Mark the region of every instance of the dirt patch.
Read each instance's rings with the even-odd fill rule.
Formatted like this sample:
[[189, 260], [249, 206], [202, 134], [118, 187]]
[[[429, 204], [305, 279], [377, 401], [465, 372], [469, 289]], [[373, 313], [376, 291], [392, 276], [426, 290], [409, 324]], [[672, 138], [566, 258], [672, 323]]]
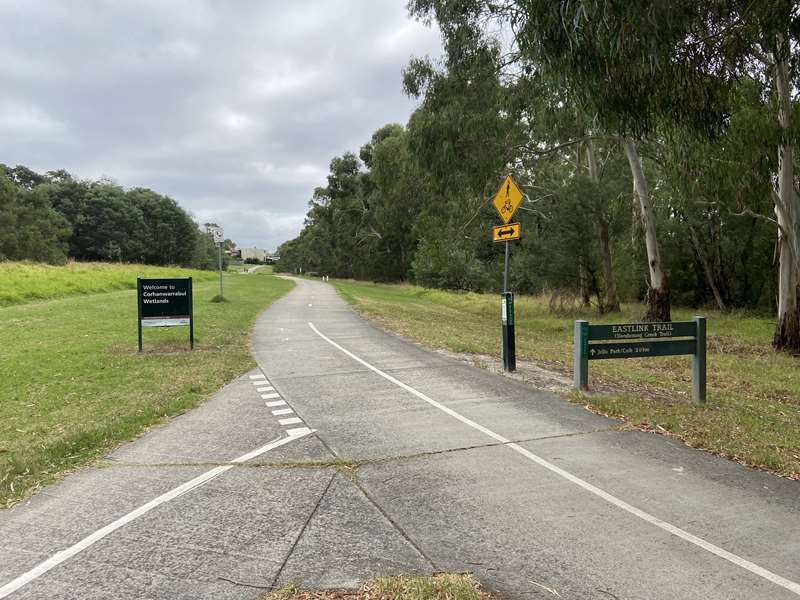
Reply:
[[263, 600], [498, 600], [486, 591], [471, 573], [436, 573], [429, 576], [397, 576], [376, 578], [365, 583], [358, 589], [336, 589], [304, 590], [290, 584], [264, 597]]

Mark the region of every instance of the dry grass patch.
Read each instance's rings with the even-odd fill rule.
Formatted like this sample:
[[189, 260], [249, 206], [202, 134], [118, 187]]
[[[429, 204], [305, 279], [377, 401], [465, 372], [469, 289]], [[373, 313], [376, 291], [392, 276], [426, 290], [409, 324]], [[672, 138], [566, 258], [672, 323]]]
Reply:
[[265, 597], [265, 600], [494, 600], [493, 596], [483, 590], [480, 584], [471, 574], [440, 573], [429, 576], [398, 576], [377, 578], [367, 582], [358, 589], [302, 590], [291, 584], [283, 587]]

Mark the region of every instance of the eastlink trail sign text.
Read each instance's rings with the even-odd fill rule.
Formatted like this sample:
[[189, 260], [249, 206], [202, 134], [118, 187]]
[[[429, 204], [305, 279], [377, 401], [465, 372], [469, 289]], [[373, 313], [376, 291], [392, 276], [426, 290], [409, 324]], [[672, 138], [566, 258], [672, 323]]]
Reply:
[[693, 398], [699, 402], [705, 402], [706, 394], [706, 323], [704, 317], [695, 317], [692, 321], [682, 322], [636, 323], [601, 325], [591, 325], [586, 321], [575, 321], [574, 344], [574, 384], [577, 389], [588, 390], [588, 360], [624, 358], [639, 358], [680, 355], [692, 355], [693, 385]]
[[172, 279], [145, 279], [137, 278], [138, 336], [138, 348], [142, 352], [142, 327], [162, 327], [189, 326], [190, 347], [193, 348], [193, 314], [192, 291], [192, 278]]

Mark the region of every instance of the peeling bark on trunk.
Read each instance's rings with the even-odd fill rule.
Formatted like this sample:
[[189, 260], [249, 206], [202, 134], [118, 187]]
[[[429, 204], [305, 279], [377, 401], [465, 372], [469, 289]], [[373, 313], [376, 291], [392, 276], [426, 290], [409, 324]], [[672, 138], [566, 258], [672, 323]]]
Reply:
[[[796, 263], [798, 255], [798, 240], [797, 221], [799, 208], [797, 195], [794, 188], [793, 155], [793, 146], [789, 138], [791, 123], [791, 92], [787, 61], [781, 60], [775, 62], [775, 82], [778, 95], [779, 111], [778, 117], [782, 135], [781, 142], [778, 147], [778, 187], [775, 199], [775, 212], [778, 224], [779, 274], [778, 289], [778, 308], [777, 323], [773, 341], [774, 348], [800, 351], [800, 314], [798, 314], [798, 267]], [[784, 39], [778, 39], [778, 49], [787, 44]]]
[[634, 193], [638, 200], [641, 219], [645, 237], [650, 280], [650, 287], [647, 294], [648, 311], [644, 318], [648, 321], [671, 321], [670, 293], [662, 267], [656, 231], [655, 215], [652, 208], [647, 183], [635, 142], [629, 138], [623, 138], [622, 143], [632, 173]]
[[[604, 214], [601, 214], [598, 218], [597, 223], [603, 275], [606, 285], [606, 300], [604, 312], [620, 312], [620, 304], [617, 291], [613, 268], [610, 238], [609, 223]], [[599, 182], [599, 175], [597, 163], [592, 141], [588, 141], [586, 149], [588, 161], [588, 170], [590, 179], [595, 182]]]

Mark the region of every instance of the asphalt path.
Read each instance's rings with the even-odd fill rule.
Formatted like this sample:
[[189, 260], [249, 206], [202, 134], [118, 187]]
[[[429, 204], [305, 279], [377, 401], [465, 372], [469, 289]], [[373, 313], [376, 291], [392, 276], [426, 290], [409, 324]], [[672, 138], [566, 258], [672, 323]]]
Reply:
[[236, 380], [197, 409], [121, 447], [100, 464], [71, 475], [22, 504], [0, 513], [0, 598], [256, 598], [287, 581], [306, 586], [350, 586], [370, 576], [448, 570], [473, 572], [491, 589], [508, 598], [641, 599], [800, 599], [800, 485], [697, 451], [665, 437], [620, 429], [617, 423], [545, 393], [410, 344], [363, 321], [324, 283], [297, 279], [297, 287], [260, 316], [251, 343], [260, 368]]

